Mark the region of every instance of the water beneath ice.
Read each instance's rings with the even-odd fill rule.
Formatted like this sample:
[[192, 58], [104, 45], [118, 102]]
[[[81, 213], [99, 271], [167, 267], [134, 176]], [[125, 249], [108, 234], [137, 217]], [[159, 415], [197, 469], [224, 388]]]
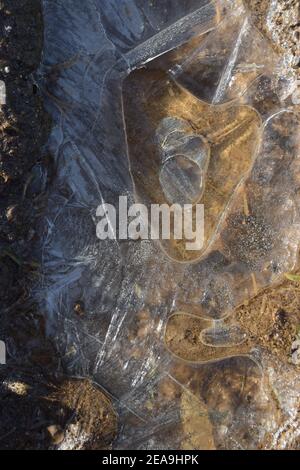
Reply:
[[[248, 335], [235, 318], [234, 308], [296, 266], [299, 238], [299, 122], [288, 101], [283, 99], [284, 72], [278, 77], [281, 59], [253, 26], [240, 1], [176, 0], [85, 0], [43, 0], [45, 31], [44, 53], [38, 79], [54, 123], [48, 145], [55, 160], [56, 176], [51, 184], [43, 244], [43, 285], [39, 286], [40, 297], [46, 312], [48, 334], [54, 338], [65, 370], [74, 375], [91, 377], [111, 394], [119, 414], [121, 432], [114, 446], [118, 448], [254, 448], [261, 446], [277, 447], [281, 428], [294, 417], [300, 382], [293, 367], [273, 360], [271, 352], [264, 352], [248, 340]], [[103, 202], [117, 205], [120, 194], [145, 204], [168, 202], [191, 203], [202, 202], [205, 209], [205, 246], [197, 252], [186, 252], [184, 240], [139, 241], [98, 240], [96, 236], [96, 208]], [[74, 316], [74, 304], [79, 301], [84, 304], [85, 316]], [[275, 392], [281, 407], [280, 419], [273, 398]], [[282, 369], [290, 379], [282, 383]]]

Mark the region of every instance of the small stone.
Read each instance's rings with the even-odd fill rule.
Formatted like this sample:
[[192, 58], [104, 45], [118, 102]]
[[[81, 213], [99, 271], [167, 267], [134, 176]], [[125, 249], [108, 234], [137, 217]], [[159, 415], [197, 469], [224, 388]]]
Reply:
[[26, 396], [28, 392], [29, 388], [30, 387], [26, 384], [22, 382], [14, 381], [16, 382], [4, 382], [4, 384], [5, 388], [15, 394], [21, 396]]
[[57, 445], [61, 444], [63, 442], [65, 435], [64, 437], [64, 433], [60, 425], [50, 425], [47, 429], [51, 437], [54, 444]]
[[298, 339], [294, 341], [291, 346], [291, 360], [294, 365], [300, 365], [300, 339]]
[[80, 301], [79, 301], [75, 303], [74, 308], [74, 312], [79, 316], [83, 316], [85, 314], [84, 307], [83, 303]]
[[8, 207], [8, 208], [6, 212], [6, 217], [9, 223], [10, 222], [14, 219], [14, 217], [16, 210], [16, 206], [12, 206]]
[[6, 103], [6, 86], [4, 81], [0, 80], [0, 105], [5, 105]]

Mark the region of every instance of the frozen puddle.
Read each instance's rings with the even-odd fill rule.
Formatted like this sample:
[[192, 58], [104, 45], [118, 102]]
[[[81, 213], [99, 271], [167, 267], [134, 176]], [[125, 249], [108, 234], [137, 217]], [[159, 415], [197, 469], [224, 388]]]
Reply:
[[[113, 396], [123, 430], [115, 444], [115, 448], [181, 449], [277, 447], [273, 437], [294, 416], [299, 380], [295, 366], [286, 365], [285, 391], [276, 371], [284, 366], [254, 342], [249, 331], [235, 316], [234, 309], [295, 267], [299, 240], [299, 122], [289, 99], [290, 77], [277, 75], [282, 60], [252, 25], [240, 1], [172, 0], [88, 0], [84, 3], [67, 0], [44, 0], [45, 41], [39, 81], [54, 123], [48, 146], [54, 157], [57, 171], [51, 186], [43, 246], [43, 285], [39, 286], [40, 297], [46, 312], [48, 332], [54, 339], [68, 374], [92, 377]], [[205, 214], [205, 245], [199, 252], [188, 252], [178, 240], [139, 241], [101, 241], [96, 237], [95, 216], [97, 207], [104, 201], [116, 205], [120, 194], [147, 205], [155, 203], [203, 203]], [[74, 306], [80, 302], [84, 307], [84, 316], [74, 315]], [[275, 412], [274, 392], [281, 407], [280, 413]]]

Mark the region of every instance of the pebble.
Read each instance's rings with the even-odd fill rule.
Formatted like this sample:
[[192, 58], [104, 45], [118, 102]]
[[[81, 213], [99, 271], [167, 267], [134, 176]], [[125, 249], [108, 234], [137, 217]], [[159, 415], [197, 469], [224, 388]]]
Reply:
[[300, 339], [296, 339], [292, 344], [291, 348], [292, 352], [291, 359], [293, 364], [296, 365], [300, 365]]
[[4, 81], [0, 80], [0, 105], [5, 105], [6, 103], [6, 86]]
[[80, 301], [79, 301], [75, 303], [74, 308], [74, 312], [79, 316], [83, 316], [85, 313], [84, 306], [82, 302]]
[[51, 437], [54, 444], [57, 445], [61, 444], [63, 442], [65, 435], [64, 437], [64, 433], [60, 425], [52, 425], [47, 428], [47, 430]]

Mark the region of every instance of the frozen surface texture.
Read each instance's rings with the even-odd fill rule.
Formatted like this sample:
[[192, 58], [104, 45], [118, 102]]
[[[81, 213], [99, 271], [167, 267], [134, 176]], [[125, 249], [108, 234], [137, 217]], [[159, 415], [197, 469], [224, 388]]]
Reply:
[[[62, 366], [72, 375], [91, 377], [112, 395], [119, 414], [119, 437], [113, 446], [120, 448], [172, 449], [243, 448], [285, 448], [294, 444], [297, 437], [297, 411], [300, 388], [299, 368], [273, 355], [272, 346], [258, 344], [247, 326], [259, 318], [247, 320], [236, 315], [235, 308], [281, 278], [282, 274], [293, 270], [296, 265], [300, 230], [299, 203], [299, 119], [290, 99], [295, 83], [282, 66], [284, 59], [253, 25], [251, 17], [240, 1], [172, 0], [86, 0], [44, 0], [45, 39], [44, 59], [39, 72], [39, 81], [54, 123], [49, 144], [57, 169], [50, 191], [43, 246], [43, 284], [37, 289], [46, 313], [48, 334], [54, 339], [62, 359]], [[103, 201], [117, 205], [120, 194], [145, 204], [179, 201], [203, 202], [205, 212], [205, 241], [203, 250], [187, 252], [184, 241], [101, 241], [96, 238], [96, 208]]]

